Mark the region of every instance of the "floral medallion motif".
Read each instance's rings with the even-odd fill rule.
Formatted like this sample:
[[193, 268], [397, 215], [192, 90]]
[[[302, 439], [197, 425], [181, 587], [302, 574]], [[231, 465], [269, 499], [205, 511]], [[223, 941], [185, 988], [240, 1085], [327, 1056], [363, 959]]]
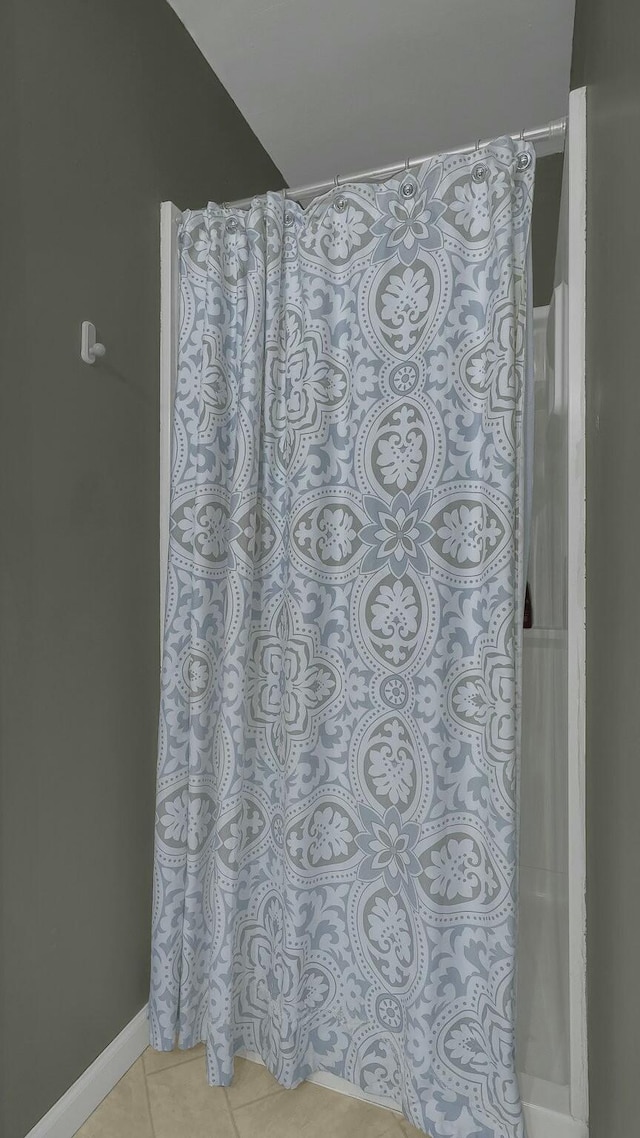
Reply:
[[406, 706], [409, 700], [409, 689], [406, 681], [402, 676], [390, 675], [383, 679], [380, 686], [380, 695], [384, 703], [390, 707], [396, 709], [400, 709]]
[[230, 375], [229, 369], [223, 367], [219, 359], [219, 347], [212, 339], [204, 340], [203, 347], [205, 355], [205, 363], [200, 394], [200, 411], [199, 430], [203, 439], [213, 439], [222, 422], [227, 418], [234, 401], [235, 376]]
[[453, 281], [450, 262], [441, 248], [430, 251], [422, 249], [419, 255], [407, 265], [395, 258], [371, 266], [363, 282], [367, 292], [367, 309], [362, 311], [363, 323], [362, 328], [372, 346], [389, 362], [416, 362], [438, 334], [450, 304]]
[[354, 783], [373, 809], [380, 812], [395, 806], [403, 818], [414, 816], [418, 810], [422, 813], [425, 799], [430, 787], [430, 778], [423, 747], [414, 727], [407, 718], [396, 712], [365, 721], [365, 730], [360, 729], [354, 734], [350, 762]]
[[475, 832], [462, 830], [440, 836], [433, 842], [422, 842], [419, 854], [419, 859], [422, 869], [420, 890], [427, 896], [429, 905], [442, 909], [473, 907], [474, 911], [491, 910], [497, 898], [505, 893], [505, 883], [491, 857]]
[[294, 1053], [300, 1043], [335, 999], [336, 989], [335, 980], [322, 960], [313, 960], [305, 963], [291, 934], [291, 924], [280, 895], [269, 891], [253, 917], [248, 916], [239, 922], [234, 964], [242, 983], [236, 988], [235, 1007], [238, 1021], [256, 1025], [258, 1049], [266, 1055], [274, 1065], [281, 1065], [282, 1058]]
[[476, 238], [488, 232], [490, 223], [489, 208], [485, 193], [479, 192], [477, 188], [473, 183], [466, 182], [454, 188], [454, 199], [450, 205], [450, 210], [455, 215], [457, 224], [472, 238]]
[[216, 828], [215, 844], [218, 871], [221, 878], [226, 877], [232, 881], [239, 868], [252, 856], [268, 834], [268, 820], [263, 805], [257, 798], [248, 796], [244, 801], [234, 803], [220, 815]]
[[[278, 352], [268, 361], [271, 371], [265, 418], [270, 437], [274, 445], [274, 457], [281, 471], [290, 475], [303, 459], [311, 443], [322, 441], [329, 421], [344, 407], [350, 392], [349, 373], [337, 354], [326, 349], [321, 331], [314, 327], [306, 327], [302, 314], [297, 308], [288, 307], [282, 322]], [[286, 358], [286, 369], [282, 366]]]
[[336, 707], [344, 692], [340, 666], [334, 654], [325, 648], [318, 648], [316, 629], [308, 629], [288, 597], [273, 606], [264, 625], [253, 630], [246, 685], [249, 720], [255, 730], [266, 742], [274, 762], [284, 768], [301, 748], [314, 745], [320, 722]]
[[362, 461], [368, 487], [384, 498], [403, 492], [410, 497], [437, 479], [444, 457], [442, 426], [438, 415], [428, 399], [395, 399], [375, 412], [361, 435]]
[[189, 701], [194, 710], [199, 711], [207, 706], [217, 677], [217, 665], [207, 641], [193, 638], [191, 643], [185, 646], [180, 654], [178, 667], [175, 676], [179, 689]]
[[358, 868], [358, 876], [361, 880], [372, 881], [382, 878], [388, 891], [395, 895], [402, 892], [414, 907], [416, 903], [415, 877], [421, 873], [421, 866], [415, 854], [415, 847], [421, 829], [417, 824], [404, 821], [395, 806], [390, 807], [382, 817], [368, 807], [360, 806], [360, 816], [365, 830], [356, 836], [356, 840], [365, 855]]
[[402, 1031], [404, 1022], [404, 1014], [401, 1002], [395, 997], [387, 993], [378, 995], [376, 1003], [376, 1016], [385, 1028], [391, 1031], [400, 1033]]
[[360, 578], [354, 590], [353, 602], [356, 606], [357, 622], [354, 634], [364, 653], [374, 667], [383, 667], [388, 670], [399, 671], [415, 667], [417, 661], [432, 642], [437, 622], [437, 593], [429, 578], [420, 578], [409, 570], [400, 577], [384, 571], [373, 576]]
[[426, 546], [433, 533], [431, 526], [424, 519], [432, 495], [428, 492], [411, 500], [403, 491], [394, 497], [390, 505], [370, 496], [365, 498], [364, 505], [371, 522], [360, 532], [360, 540], [370, 547], [361, 565], [361, 572], [375, 571], [387, 565], [395, 576], [400, 577], [410, 565], [418, 572], [428, 573], [430, 568]]
[[381, 212], [381, 218], [372, 226], [372, 232], [379, 240], [373, 255], [374, 261], [387, 261], [394, 253], [404, 265], [409, 266], [422, 250], [439, 249], [443, 244], [443, 235], [438, 223], [447, 206], [436, 195], [441, 176], [441, 168], [434, 165], [418, 190], [406, 195], [402, 194], [402, 186], [413, 188], [416, 184], [412, 178], [405, 180], [399, 188], [390, 191], [382, 190], [376, 196], [376, 204]]
[[215, 817], [215, 806], [210, 796], [206, 792], [190, 793], [185, 787], [173, 793], [169, 793], [159, 800], [157, 810], [157, 829], [158, 839], [169, 849], [187, 848], [190, 855], [199, 853], [208, 840], [213, 828]]
[[287, 827], [285, 841], [291, 865], [291, 870], [301, 878], [319, 883], [325, 879], [334, 880], [336, 872], [355, 871], [360, 859], [359, 849], [356, 837], [359, 829], [359, 819], [351, 803], [339, 794], [329, 797], [320, 793], [297, 812]]
[[[359, 1081], [362, 1088], [366, 1093], [384, 1097], [388, 1096], [389, 1087], [395, 1087], [400, 1094], [402, 1090], [402, 1063], [399, 1042], [389, 1035], [389, 1031], [395, 1032], [399, 1029], [389, 1026], [386, 1030], [368, 1031], [366, 1041], [358, 1040], [357, 1055], [357, 1063], [360, 1076]], [[382, 1011], [381, 1022], [384, 1023], [383, 1017], [385, 1011], [393, 1013], [391, 1009], [396, 1010], [402, 1007], [399, 1000], [387, 995], [386, 1002], [380, 1004]]]
[[479, 344], [477, 335], [469, 338], [469, 345], [463, 353], [460, 365], [452, 378], [462, 401], [474, 410], [482, 414], [483, 423], [493, 431], [499, 451], [512, 462], [516, 443], [513, 417], [506, 412], [519, 398], [524, 380], [523, 365], [524, 351], [522, 322], [513, 304], [504, 300], [492, 312], [488, 333]]
[[397, 365], [393, 369], [389, 378], [389, 384], [395, 395], [408, 395], [415, 389], [419, 381], [420, 374], [417, 365], [411, 361]]
[[[360, 195], [350, 188], [340, 187], [339, 196], [333, 198], [316, 222], [304, 228], [300, 236], [300, 244], [307, 259], [315, 264], [324, 266], [328, 264], [337, 275], [341, 276], [345, 269], [366, 256], [374, 238], [372, 228], [374, 208]], [[336, 202], [341, 199], [345, 203], [343, 209], [336, 208]]]
[[367, 518], [362, 506], [362, 497], [352, 491], [333, 488], [329, 490], [314, 491], [303, 497], [291, 520], [290, 530], [291, 552], [302, 571], [322, 580], [335, 581], [352, 579], [358, 572], [363, 550], [361, 532]]
[[220, 576], [235, 564], [231, 544], [232, 540], [239, 535], [239, 528], [231, 518], [228, 497], [221, 495], [213, 495], [194, 486], [187, 486], [176, 503], [171, 522], [170, 541], [180, 563], [186, 567], [195, 565], [203, 576]]
[[513, 530], [514, 521], [510, 505], [503, 495], [491, 488], [468, 482], [453, 482], [433, 495], [428, 513], [428, 521], [433, 531], [429, 545], [429, 553], [433, 573], [437, 579], [449, 584], [481, 584], [497, 571], [509, 558], [509, 538]]
[[[525, 1138], [513, 1064], [514, 884], [516, 869], [517, 707], [522, 561], [519, 527], [523, 506], [522, 430], [527, 307], [526, 268], [534, 163], [531, 148], [502, 138], [474, 155], [443, 155], [384, 183], [349, 183], [303, 207], [278, 192], [255, 198], [247, 209], [215, 205], [184, 215], [180, 230], [180, 349], [173, 424], [170, 529], [160, 718], [150, 1022], [153, 1044], [165, 1050], [206, 1040], [209, 1081], [228, 1086], [239, 1047], [258, 1053], [283, 1086], [293, 1087], [319, 1069], [347, 1079], [401, 1108], [419, 1129], [438, 1138]], [[526, 171], [517, 160], [521, 148], [532, 157]]]
[[516, 673], [511, 635], [512, 624], [503, 605], [496, 613], [491, 629], [477, 647], [477, 654], [472, 658], [463, 658], [451, 672], [446, 685], [446, 710], [454, 733], [464, 739], [482, 744], [484, 754], [494, 763], [513, 762], [516, 730], [515, 701]]
[[360, 931], [360, 936], [357, 951], [368, 975], [374, 983], [381, 985], [386, 993], [398, 997], [411, 991], [416, 986], [418, 969], [425, 959], [425, 948], [414, 917], [414, 913], [402, 891], [391, 892], [383, 880], [379, 879], [361, 883], [361, 891], [353, 893], [354, 916], [353, 920]]

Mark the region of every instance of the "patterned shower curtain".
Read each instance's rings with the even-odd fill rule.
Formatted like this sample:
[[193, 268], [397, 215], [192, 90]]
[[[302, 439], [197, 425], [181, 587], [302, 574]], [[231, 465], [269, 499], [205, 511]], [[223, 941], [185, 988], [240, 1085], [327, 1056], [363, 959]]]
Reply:
[[513, 1052], [518, 702], [522, 584], [523, 424], [528, 248], [534, 165], [532, 147], [503, 138], [471, 155], [443, 155], [384, 184], [348, 183], [303, 208], [277, 192], [259, 198], [245, 211], [214, 205], [184, 215], [180, 231], [181, 324], [173, 435], [171, 510], [158, 775], [150, 1041], [159, 1050], [206, 1041], [209, 1082], [229, 1084], [236, 1050], [256, 1051], [285, 1088], [322, 1069], [400, 1106], [410, 1121], [436, 1138], [523, 1138]]

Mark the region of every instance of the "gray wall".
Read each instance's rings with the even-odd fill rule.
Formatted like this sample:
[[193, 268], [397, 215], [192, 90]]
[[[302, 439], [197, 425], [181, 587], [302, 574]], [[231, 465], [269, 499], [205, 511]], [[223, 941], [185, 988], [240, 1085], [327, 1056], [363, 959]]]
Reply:
[[553, 293], [556, 251], [562, 183], [563, 154], [553, 154], [537, 159], [531, 233], [534, 304], [536, 306], [549, 304]]
[[587, 890], [589, 1039], [591, 1138], [629, 1138], [639, 1132], [640, 978], [640, 752], [638, 720], [640, 697], [640, 381], [638, 334], [640, 319], [640, 53], [640, 5], [637, 0], [588, 0], [577, 9], [573, 86], [587, 82], [588, 146], [587, 227], [587, 823], [588, 831]]
[[[159, 645], [158, 640], [158, 207], [162, 198], [197, 207], [210, 198], [229, 199], [283, 184], [280, 176], [170, 8], [161, 0], [6, 0], [2, 6], [5, 91], [2, 162], [1, 380], [2, 548], [0, 666], [3, 775], [2, 844], [4, 935], [2, 1097], [2, 1138], [21, 1138], [144, 1004], [147, 997]], [[105, 362], [90, 368], [79, 360], [80, 320], [93, 319], [108, 350]]]
[[[243, 196], [283, 181], [164, 0], [6, 0], [0, 7], [1, 154], [0, 391], [0, 570], [0, 716], [3, 950], [0, 1025], [0, 1134], [21, 1138], [146, 1001], [158, 673], [158, 203], [168, 197], [183, 206]], [[549, 300], [558, 198], [553, 158], [539, 165], [533, 228], [537, 304]], [[108, 350], [107, 359], [90, 369], [78, 359], [80, 320], [93, 319]]]

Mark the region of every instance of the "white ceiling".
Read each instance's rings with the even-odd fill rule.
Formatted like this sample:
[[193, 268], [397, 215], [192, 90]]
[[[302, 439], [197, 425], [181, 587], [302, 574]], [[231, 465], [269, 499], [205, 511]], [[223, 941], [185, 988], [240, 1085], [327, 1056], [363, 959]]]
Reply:
[[566, 113], [575, 0], [169, 0], [188, 30], [289, 184], [298, 185], [470, 143], [475, 139], [537, 126]]

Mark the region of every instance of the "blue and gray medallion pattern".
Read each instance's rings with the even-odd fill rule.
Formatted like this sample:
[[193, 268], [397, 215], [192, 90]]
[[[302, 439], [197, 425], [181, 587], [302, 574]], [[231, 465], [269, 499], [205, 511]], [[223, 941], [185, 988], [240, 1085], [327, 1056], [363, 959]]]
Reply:
[[150, 1039], [161, 1050], [206, 1040], [209, 1080], [226, 1085], [237, 1049], [256, 1051], [287, 1088], [322, 1069], [400, 1105], [410, 1120], [436, 1138], [523, 1138], [523, 1125], [514, 1065], [514, 994], [517, 742], [520, 640], [523, 380], [527, 305], [526, 272], [534, 166], [532, 149], [502, 138], [472, 155], [444, 155], [384, 184], [348, 184], [315, 201], [306, 211], [277, 192], [255, 200], [245, 212], [215, 205], [185, 215], [180, 229], [181, 312], [178, 381], [174, 415], [170, 537], [159, 746]]

